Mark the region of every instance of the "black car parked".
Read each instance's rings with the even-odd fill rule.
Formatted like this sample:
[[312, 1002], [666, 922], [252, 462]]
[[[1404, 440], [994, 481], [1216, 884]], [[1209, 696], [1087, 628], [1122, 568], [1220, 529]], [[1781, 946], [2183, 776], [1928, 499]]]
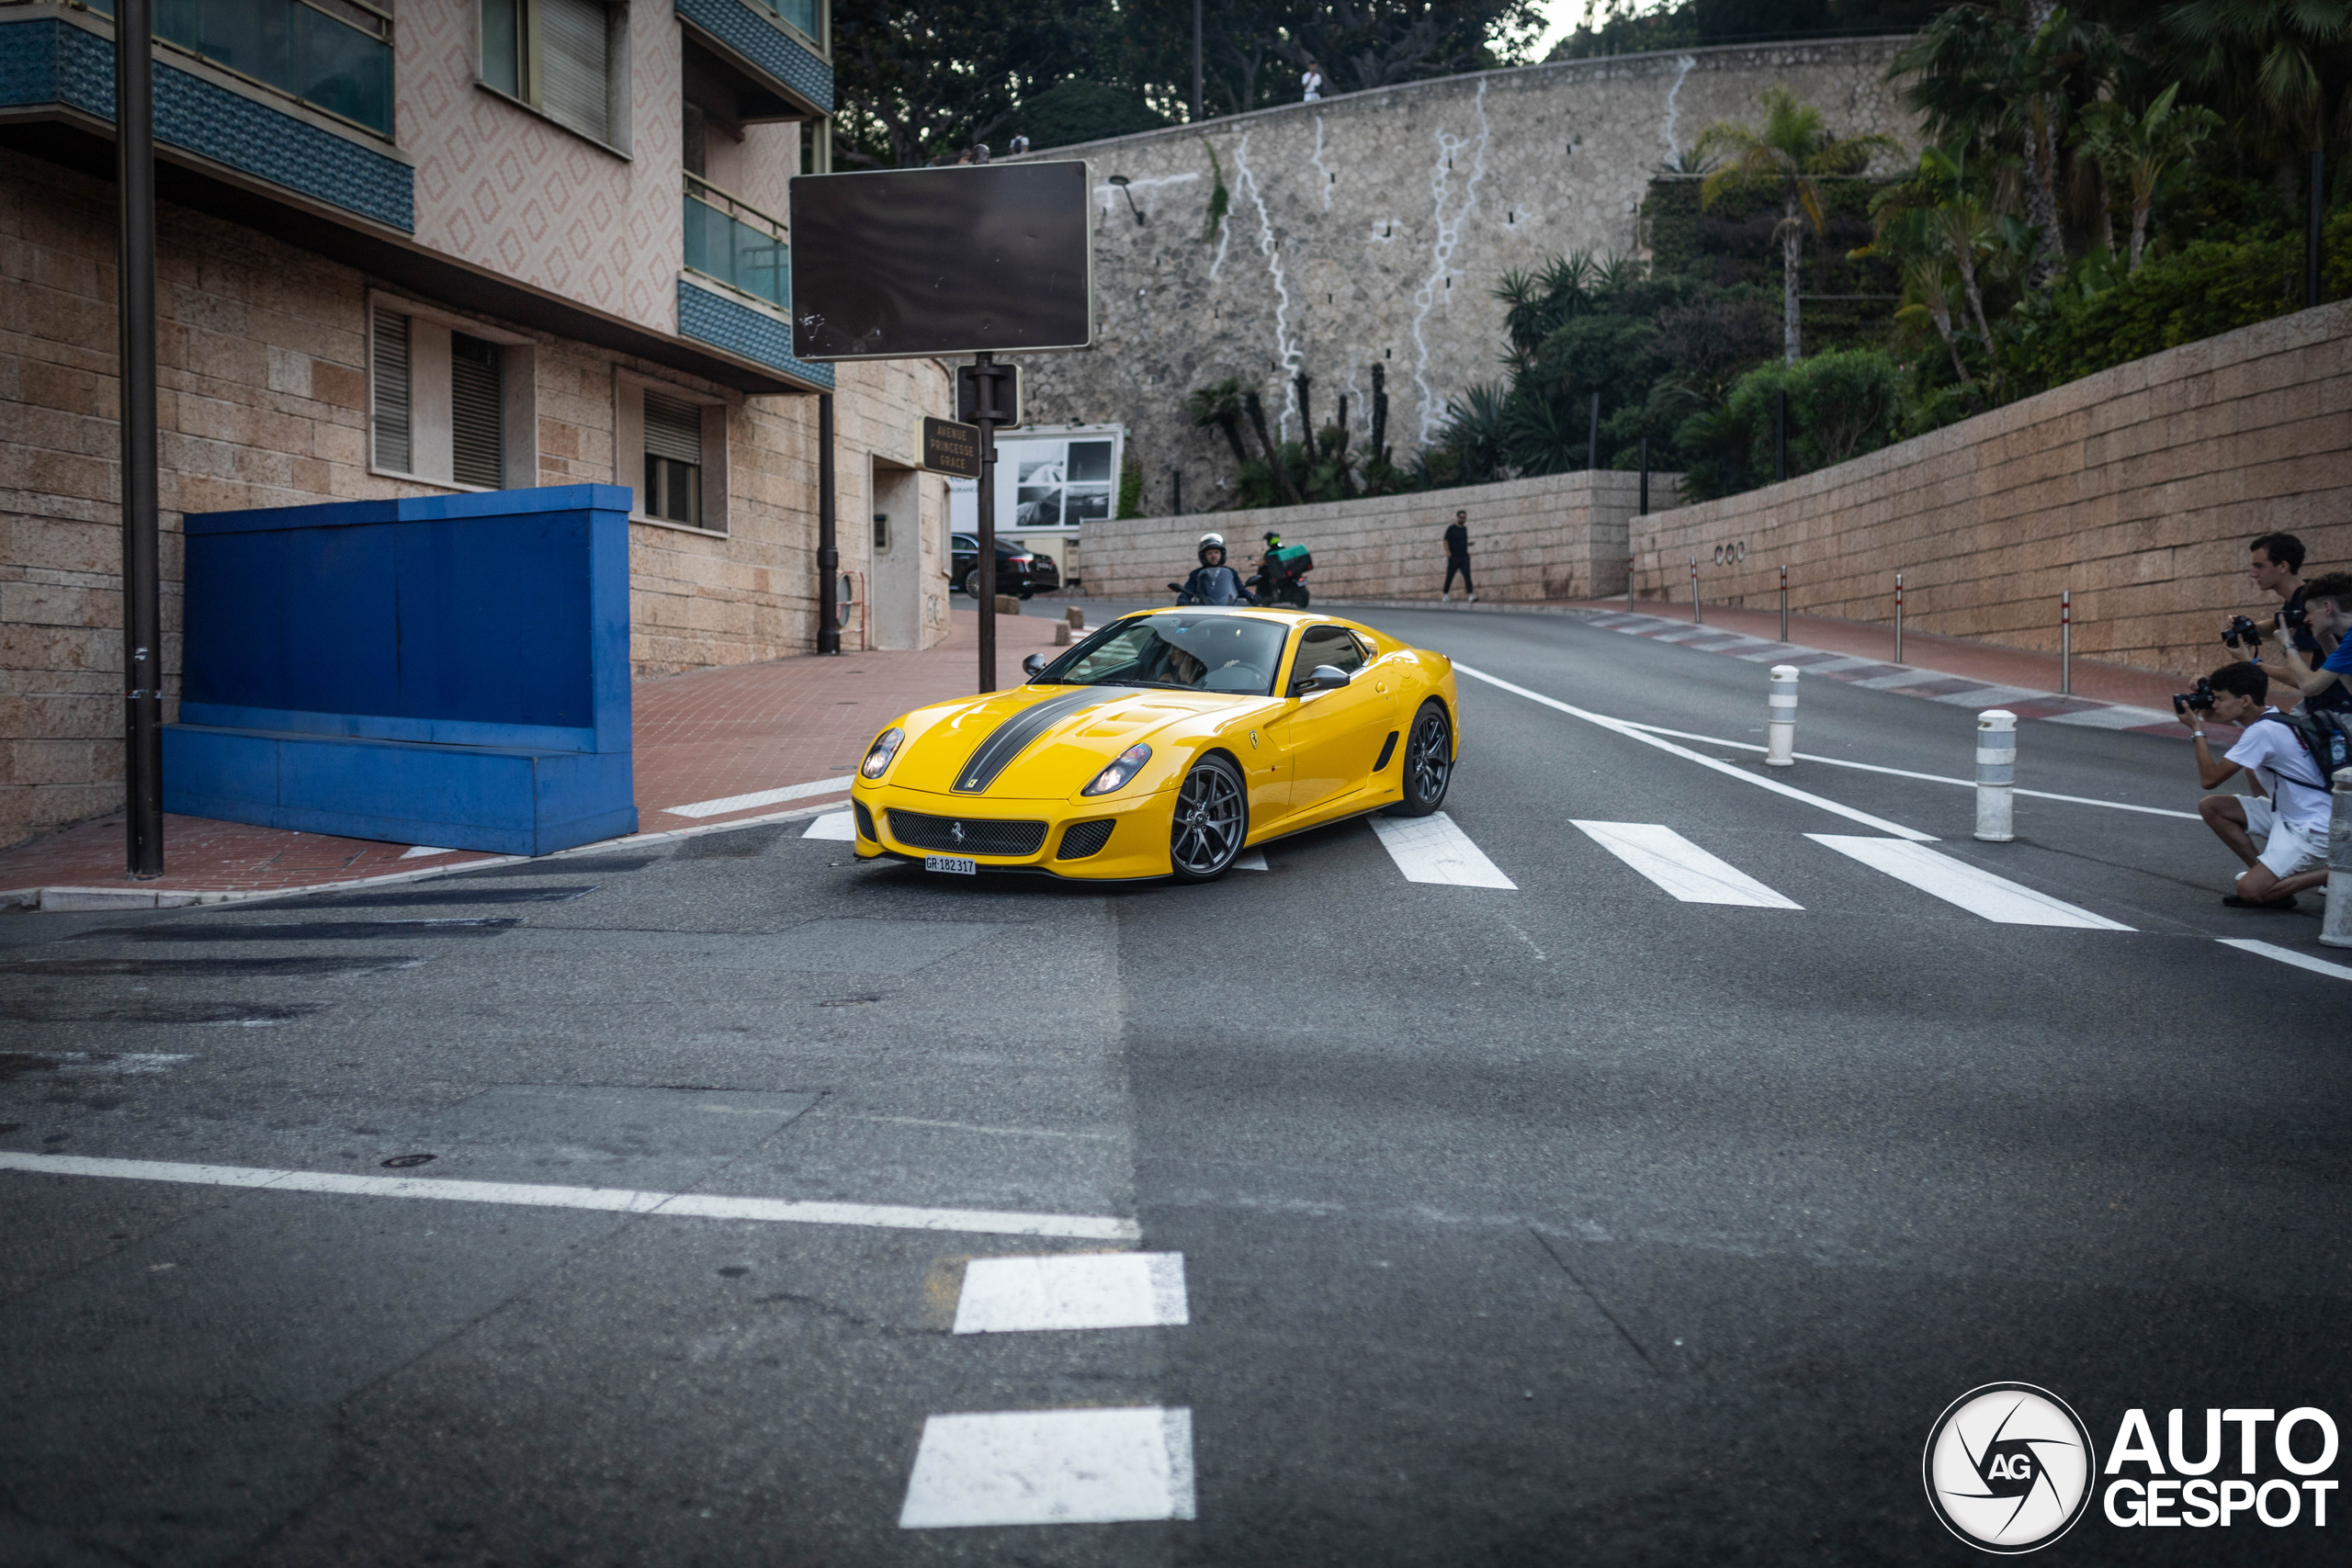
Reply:
[[[1024, 601], [1039, 591], [1052, 592], [1061, 587], [1057, 566], [1050, 556], [1031, 551], [1002, 538], [996, 539], [996, 590], [1001, 593], [1013, 593]], [[952, 575], [956, 587], [976, 598], [978, 592], [978, 546], [977, 536], [959, 533], [952, 535]]]

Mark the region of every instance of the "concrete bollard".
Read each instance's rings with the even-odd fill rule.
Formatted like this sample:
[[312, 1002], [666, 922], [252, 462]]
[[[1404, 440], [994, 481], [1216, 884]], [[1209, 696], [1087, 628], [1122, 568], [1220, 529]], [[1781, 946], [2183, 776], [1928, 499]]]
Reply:
[[1082, 629], [1085, 625], [1085, 610], [1081, 607], [1073, 605], [1067, 608], [1065, 614], [1065, 623], [1073, 632]]
[[2332, 947], [2352, 947], [2352, 768], [2345, 768], [2334, 773], [2328, 856], [2327, 897], [2320, 942]]
[[2007, 710], [1993, 709], [1979, 714], [1976, 744], [1976, 819], [1973, 838], [1982, 841], [2005, 842], [2013, 840], [2013, 796], [2016, 754], [2016, 716]]
[[1793, 749], [1800, 670], [1793, 665], [1775, 665], [1770, 671], [1770, 687], [1768, 701], [1768, 744], [1765, 765], [1775, 767], [1793, 766]]

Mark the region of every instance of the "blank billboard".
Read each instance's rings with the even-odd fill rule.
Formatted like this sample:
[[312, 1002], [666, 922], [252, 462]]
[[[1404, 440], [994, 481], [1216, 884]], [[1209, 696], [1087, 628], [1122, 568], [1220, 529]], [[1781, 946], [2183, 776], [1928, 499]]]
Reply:
[[1091, 342], [1091, 207], [1084, 162], [1057, 161], [806, 175], [790, 180], [789, 200], [794, 355], [811, 361], [1083, 348]]

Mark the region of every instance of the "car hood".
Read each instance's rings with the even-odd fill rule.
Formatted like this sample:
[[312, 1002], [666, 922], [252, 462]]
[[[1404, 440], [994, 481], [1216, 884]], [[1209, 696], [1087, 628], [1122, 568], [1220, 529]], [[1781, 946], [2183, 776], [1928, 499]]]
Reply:
[[1123, 751], [1174, 727], [1215, 726], [1246, 709], [1264, 706], [1270, 699], [1230, 694], [1111, 686], [1025, 685], [1013, 690], [924, 710], [925, 727], [910, 739], [888, 780], [899, 787], [949, 794], [1035, 799], [1073, 795]]

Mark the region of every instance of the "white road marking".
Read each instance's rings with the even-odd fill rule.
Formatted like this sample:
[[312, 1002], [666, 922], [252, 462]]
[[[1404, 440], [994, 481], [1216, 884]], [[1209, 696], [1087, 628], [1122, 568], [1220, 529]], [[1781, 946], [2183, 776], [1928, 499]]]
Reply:
[[1619, 859], [1681, 901], [1761, 908], [1797, 909], [1803, 907], [1752, 878], [1664, 825], [1574, 820], [1574, 825]]
[[1500, 872], [1445, 812], [1440, 811], [1419, 818], [1402, 818], [1378, 814], [1367, 819], [1408, 880], [1419, 883], [1515, 889], [1517, 885]]
[[2290, 949], [2256, 940], [2244, 939], [2218, 939], [2221, 944], [2335, 978], [2352, 980], [2352, 967], [2327, 962]]
[[667, 814], [691, 818], [706, 818], [790, 800], [844, 792], [851, 788], [853, 781], [851, 775], [844, 774], [834, 778], [816, 780], [787, 786], [718, 798], [664, 809]]
[[1231, 869], [1265, 872], [1270, 870], [1263, 850], [1250, 850], [1238, 856], [1232, 863]]
[[672, 1193], [645, 1190], [337, 1173], [0, 1152], [0, 1170], [289, 1191], [501, 1204], [703, 1218], [1115, 1241], [1140, 1240], [1137, 1222], [1103, 1216], [929, 1208]]
[[848, 841], [854, 841], [855, 832], [852, 812], [844, 810], [815, 818], [802, 837], [808, 839]]
[[1900, 839], [1917, 842], [1934, 842], [1936, 837], [1758, 775], [1749, 773], [1724, 761], [1697, 753], [1645, 732], [1626, 721], [1580, 708], [1457, 662], [1453, 669], [1464, 674], [1666, 751], [1747, 784], [1838, 815]]
[[[1924, 773], [1812, 754], [1793, 753], [1797, 760], [1854, 770], [1974, 789], [1974, 780]], [[2018, 788], [2013, 792], [2018, 795], [2197, 821], [2200, 819], [2198, 814], [2095, 798]], [[1634, 729], [1759, 753], [1766, 751], [1767, 747], [1631, 721], [1620, 721]]]
[[1875, 838], [1807, 834], [1810, 839], [1933, 896], [1996, 923], [2125, 931], [2132, 929], [1915, 843]]
[[926, 1420], [899, 1521], [900, 1528], [916, 1529], [1190, 1519], [1195, 1517], [1191, 1410], [1187, 1408], [1142, 1407], [1030, 1411], [933, 1416]]
[[971, 1334], [1184, 1325], [1190, 1321], [1182, 1253], [1132, 1252], [976, 1258], [967, 1266], [953, 1332]]
[[432, 857], [456, 852], [453, 849], [420, 845], [408, 848], [400, 858], [403, 860]]

